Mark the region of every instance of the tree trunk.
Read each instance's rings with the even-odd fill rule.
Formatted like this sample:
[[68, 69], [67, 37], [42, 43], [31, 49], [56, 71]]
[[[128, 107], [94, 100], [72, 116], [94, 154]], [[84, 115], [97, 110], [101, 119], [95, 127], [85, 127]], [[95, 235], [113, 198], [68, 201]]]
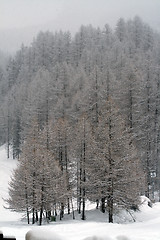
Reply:
[[77, 169], [77, 178], [79, 181], [79, 183], [77, 187], [77, 194], [79, 191], [78, 202], [78, 213], [81, 214], [81, 210], [82, 196], [82, 142], [81, 144], [81, 153], [80, 160], [79, 173], [79, 177], [78, 174], [78, 166]]
[[111, 111], [111, 106], [110, 104], [110, 108], [109, 112], [110, 110], [109, 125], [109, 145], [108, 149], [109, 157], [109, 171], [108, 188], [108, 196], [107, 201], [109, 217], [109, 223], [113, 223], [113, 162], [111, 150], [112, 136], [112, 122], [111, 117], [112, 109]]
[[32, 224], [35, 224], [35, 209], [33, 207], [32, 212]]
[[83, 176], [82, 180], [83, 178], [83, 182], [82, 197], [82, 220], [85, 220], [86, 219], [85, 212], [85, 198], [86, 192], [85, 188], [86, 176], [85, 164], [86, 160], [86, 142], [84, 141], [86, 141], [85, 137], [86, 139], [85, 126], [85, 118], [84, 121], [84, 135], [83, 150]]
[[71, 201], [72, 209], [73, 219], [75, 219], [75, 213], [74, 212], [73, 201], [71, 197]]
[[103, 197], [101, 200], [101, 209], [102, 213], [105, 213], [105, 199], [107, 198]]
[[108, 196], [108, 202], [107, 200], [108, 204], [108, 208], [109, 218], [109, 223], [113, 223], [113, 198], [112, 194]]
[[100, 208], [99, 207], [99, 200], [97, 198], [96, 203], [96, 209]]
[[62, 202], [61, 204], [60, 217], [60, 219], [61, 221], [64, 216], [64, 204]]
[[39, 224], [41, 227], [42, 223], [43, 211], [43, 207], [41, 207], [40, 212]]
[[38, 213], [36, 209], [36, 222], [38, 222]]
[[85, 188], [83, 188], [83, 192], [82, 205], [82, 218], [80, 219], [85, 220], [86, 220], [85, 211]]
[[30, 224], [29, 213], [28, 206], [26, 210], [27, 216], [27, 223]]
[[[146, 167], [147, 177], [147, 181], [146, 192], [145, 193], [146, 197], [148, 197], [149, 199], [150, 195], [150, 186], [151, 182], [150, 169], [150, 155], [149, 157], [150, 153], [150, 138], [148, 135], [148, 141], [147, 146], [148, 144], [147, 148], [147, 152]], [[149, 134], [150, 133], [146, 134], [149, 135]]]
[[8, 121], [7, 125], [8, 123], [7, 130], [7, 158], [11, 157], [10, 156], [10, 128], [9, 123], [10, 125], [9, 120], [9, 110], [8, 113]]
[[68, 216], [70, 213], [70, 199], [68, 197]]
[[[81, 196], [79, 196], [78, 205], [78, 214], [81, 214], [81, 200], [82, 202]], [[81, 189], [80, 187], [80, 191], [81, 193]]]

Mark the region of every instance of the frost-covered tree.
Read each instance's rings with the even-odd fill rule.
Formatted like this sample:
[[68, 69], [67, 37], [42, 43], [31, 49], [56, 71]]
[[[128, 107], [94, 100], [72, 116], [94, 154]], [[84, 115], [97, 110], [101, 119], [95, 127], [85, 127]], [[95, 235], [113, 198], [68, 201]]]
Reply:
[[89, 176], [88, 175], [89, 162], [92, 161], [93, 156], [94, 142], [91, 125], [88, 118], [89, 118], [87, 114], [85, 112], [79, 119], [76, 126], [76, 133], [75, 138], [76, 136], [76, 141], [74, 142], [75, 156], [77, 160], [77, 171], [76, 175], [77, 179], [77, 194], [78, 210], [79, 214], [82, 213], [82, 220], [86, 219], [85, 207], [86, 201], [89, 196], [88, 193], [90, 190], [90, 193], [93, 186], [88, 181]]
[[90, 158], [90, 170], [92, 174], [90, 174], [90, 180], [93, 184], [94, 200], [97, 192], [97, 199], [102, 200], [102, 211], [105, 212], [105, 200], [107, 203], [107, 208], [109, 215], [109, 222], [113, 222], [113, 216], [114, 208], [115, 204], [126, 209], [130, 208], [133, 204], [134, 205], [138, 204], [138, 198], [143, 188], [144, 180], [143, 173], [141, 170], [141, 164], [139, 159], [137, 153], [136, 149], [131, 142], [132, 137], [128, 129], [126, 128], [125, 123], [120, 115], [118, 110], [110, 98], [109, 100], [101, 110], [100, 120], [98, 126], [96, 130], [96, 144], [97, 144], [94, 158], [91, 160]]
[[66, 180], [61, 170], [59, 163], [55, 158], [52, 152], [47, 148], [46, 141], [46, 131], [40, 131], [39, 125], [37, 121], [32, 122], [32, 127], [23, 147], [21, 155], [19, 161], [19, 165], [14, 174], [12, 178], [10, 183], [8, 204], [10, 209], [20, 212], [26, 210], [27, 216], [29, 220], [29, 214], [32, 214], [32, 221], [33, 225], [39, 218], [39, 224], [42, 225], [42, 217], [45, 212], [47, 219], [51, 214], [51, 213], [62, 200], [65, 201], [63, 194], [64, 195], [66, 188]]

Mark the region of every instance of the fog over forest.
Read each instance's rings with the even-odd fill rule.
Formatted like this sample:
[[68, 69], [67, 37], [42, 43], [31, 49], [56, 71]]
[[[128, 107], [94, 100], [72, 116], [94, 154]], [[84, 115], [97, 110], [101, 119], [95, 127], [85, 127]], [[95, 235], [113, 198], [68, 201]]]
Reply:
[[13, 53], [21, 47], [22, 42], [26, 45], [30, 44], [39, 31], [44, 30], [44, 31], [49, 30], [54, 32], [59, 30], [70, 31], [74, 35], [81, 25], [87, 25], [91, 24], [96, 27], [98, 26], [102, 28], [107, 22], [111, 27], [115, 28], [117, 20], [121, 17], [127, 19], [132, 18], [137, 15], [141, 17], [144, 21], [148, 23], [156, 30], [160, 31], [160, 17], [159, 13], [160, 7], [160, 1], [158, 0], [108, 0], [68, 0], [12, 0], [14, 1], [6, 0], [0, 0], [0, 49], [4, 51]]

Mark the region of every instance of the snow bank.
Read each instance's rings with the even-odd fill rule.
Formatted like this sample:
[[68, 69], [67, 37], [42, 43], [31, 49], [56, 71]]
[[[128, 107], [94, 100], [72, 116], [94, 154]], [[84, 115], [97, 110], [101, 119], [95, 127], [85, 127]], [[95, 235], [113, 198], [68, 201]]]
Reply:
[[[30, 231], [26, 233], [25, 240], [64, 240], [64, 236], [63, 238], [58, 235], [56, 235], [58, 234], [52, 231], [41, 230], [35, 229], [37, 230], [30, 230]], [[117, 236], [116, 238], [112, 238], [108, 236], [101, 236], [103, 237], [98, 236], [94, 235], [96, 236], [91, 236], [84, 239], [82, 240], [131, 240], [125, 236]]]
[[152, 203], [150, 199], [145, 196], [141, 196], [141, 204], [143, 207], [146, 206], [152, 207]]
[[120, 240], [131, 240], [125, 236], [117, 236], [117, 238], [115, 239]]
[[62, 238], [61, 238], [56, 234], [52, 231], [36, 230], [31, 230], [28, 232], [27, 233], [25, 237], [26, 240], [62, 240]]
[[113, 240], [111, 238], [107, 237], [104, 238], [96, 236], [91, 236], [93, 237], [88, 237], [83, 240]]
[[[113, 240], [109, 237], [105, 237], [91, 236], [93, 237], [88, 237], [83, 240]], [[130, 239], [125, 236], [118, 236], [117, 235], [116, 240], [128, 240]]]

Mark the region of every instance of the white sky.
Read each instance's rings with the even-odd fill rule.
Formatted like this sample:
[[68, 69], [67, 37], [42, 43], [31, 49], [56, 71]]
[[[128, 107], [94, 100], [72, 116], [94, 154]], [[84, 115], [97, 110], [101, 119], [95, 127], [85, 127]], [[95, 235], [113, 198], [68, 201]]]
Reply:
[[37, 30], [49, 30], [53, 31], [61, 29], [64, 30], [69, 30], [73, 32], [77, 31], [81, 24], [85, 24], [86, 25], [91, 23], [92, 25], [97, 26], [103, 27], [107, 23], [114, 27], [117, 21], [121, 17], [127, 19], [132, 18], [136, 15], [138, 15], [146, 22], [156, 29], [160, 30], [160, 0], [0, 0], [0, 33], [2, 37], [0, 44], [8, 41], [7, 37], [2, 36], [1, 32], [6, 34], [7, 30], [12, 30], [13, 40], [16, 36], [16, 41], [21, 41], [25, 42], [24, 38], [29, 38], [28, 34], [33, 38], [34, 33], [37, 34]]

